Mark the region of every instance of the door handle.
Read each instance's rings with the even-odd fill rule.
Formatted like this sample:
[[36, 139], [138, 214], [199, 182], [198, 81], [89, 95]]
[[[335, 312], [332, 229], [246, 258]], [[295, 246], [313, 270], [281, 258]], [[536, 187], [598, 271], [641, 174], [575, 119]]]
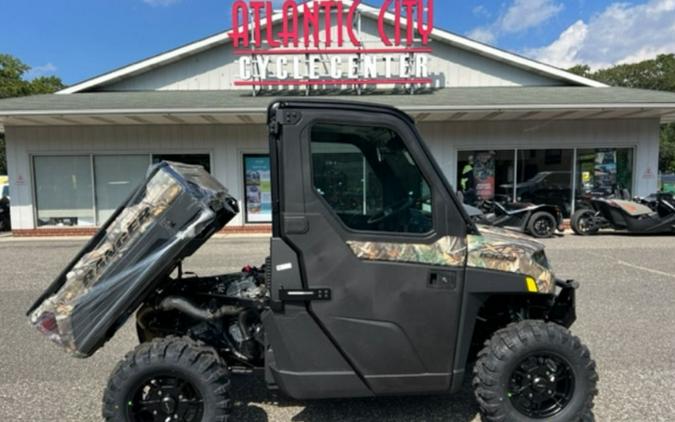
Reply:
[[332, 293], [330, 289], [322, 289], [298, 290], [287, 290], [283, 289], [279, 291], [279, 297], [282, 302], [298, 302], [321, 301], [329, 301], [332, 297]]
[[437, 289], [450, 290], [457, 290], [457, 274], [453, 272], [431, 272], [429, 276], [428, 285], [429, 288]]

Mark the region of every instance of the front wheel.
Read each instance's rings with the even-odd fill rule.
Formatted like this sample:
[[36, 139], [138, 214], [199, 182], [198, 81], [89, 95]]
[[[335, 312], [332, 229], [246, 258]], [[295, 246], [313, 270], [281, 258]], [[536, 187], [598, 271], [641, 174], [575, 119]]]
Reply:
[[215, 350], [188, 338], [168, 337], [156, 339], [149, 343], [143, 343], [125, 357], [114, 369], [103, 397], [103, 417], [106, 422], [146, 422], [169, 421], [197, 422], [204, 421], [227, 422], [231, 408], [230, 395], [230, 382], [227, 369]]
[[571, 226], [573, 231], [578, 235], [584, 236], [596, 234], [600, 228], [596, 222], [595, 211], [588, 209], [582, 209], [575, 212], [572, 217], [571, 222]]
[[474, 371], [473, 386], [484, 420], [489, 422], [496, 421], [530, 422], [538, 420], [553, 422], [582, 421], [591, 413], [598, 378], [589, 350], [565, 328], [556, 324], [539, 321], [523, 321], [496, 332], [479, 354]]
[[556, 220], [554, 216], [547, 212], [538, 212], [533, 215], [528, 224], [528, 230], [530, 234], [537, 238], [549, 238], [554, 236], [556, 230], [557, 224]]

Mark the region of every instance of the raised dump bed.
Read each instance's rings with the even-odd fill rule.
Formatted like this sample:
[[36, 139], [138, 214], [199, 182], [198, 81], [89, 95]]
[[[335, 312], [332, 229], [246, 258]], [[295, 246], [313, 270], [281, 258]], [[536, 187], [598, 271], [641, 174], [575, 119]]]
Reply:
[[181, 260], [193, 253], [238, 213], [237, 201], [228, 194], [227, 189], [201, 167], [167, 162], [162, 162], [149, 170], [146, 180], [112, 216], [28, 311], [31, 323], [54, 342], [78, 357], [90, 356], [105, 343], [138, 307], [146, 296], [180, 264]]

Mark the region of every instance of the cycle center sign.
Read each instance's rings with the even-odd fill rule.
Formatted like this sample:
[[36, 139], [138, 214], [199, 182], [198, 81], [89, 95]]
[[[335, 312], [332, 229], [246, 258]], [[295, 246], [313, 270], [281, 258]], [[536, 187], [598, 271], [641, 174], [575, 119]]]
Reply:
[[422, 86], [432, 84], [429, 71], [430, 37], [433, 30], [433, 0], [384, 0], [376, 22], [377, 42], [363, 40], [359, 0], [345, 4], [341, 1], [313, 1], [305, 3], [288, 0], [284, 1], [280, 10], [274, 10], [272, 1], [238, 1], [232, 4], [232, 30], [230, 34], [239, 66], [239, 79], [234, 81], [235, 86], [247, 86], [260, 89], [279, 87], [364, 86], [391, 85]]

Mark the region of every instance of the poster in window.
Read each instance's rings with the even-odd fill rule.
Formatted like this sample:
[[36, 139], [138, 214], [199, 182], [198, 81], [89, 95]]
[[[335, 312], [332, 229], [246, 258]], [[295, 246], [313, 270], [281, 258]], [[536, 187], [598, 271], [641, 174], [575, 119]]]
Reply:
[[615, 150], [600, 150], [596, 152], [594, 173], [595, 183], [595, 189], [601, 191], [606, 194], [612, 194], [617, 188], [617, 159]]
[[244, 160], [245, 185], [246, 219], [247, 223], [268, 223], [272, 221], [271, 190], [271, 180], [270, 161], [269, 156], [263, 155], [245, 155]]
[[476, 191], [478, 198], [482, 200], [490, 200], [494, 199], [495, 193], [495, 175], [496, 171], [495, 160], [495, 153], [491, 151], [489, 152], [480, 152], [475, 155], [474, 160], [474, 176]]

